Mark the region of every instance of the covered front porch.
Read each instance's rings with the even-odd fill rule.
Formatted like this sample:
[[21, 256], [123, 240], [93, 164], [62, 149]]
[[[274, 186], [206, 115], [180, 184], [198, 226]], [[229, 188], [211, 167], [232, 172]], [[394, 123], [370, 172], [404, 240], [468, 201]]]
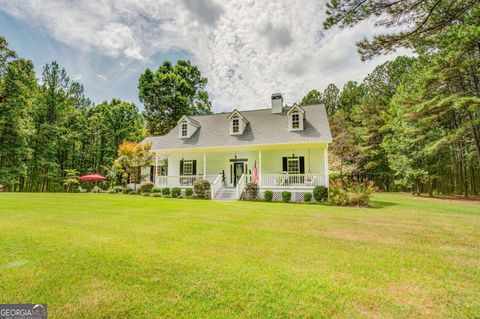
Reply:
[[253, 179], [254, 168], [256, 167], [258, 177], [257, 182], [261, 190], [310, 190], [319, 185], [324, 185], [328, 187], [328, 144], [303, 144], [301, 145], [281, 145], [257, 147], [239, 147], [231, 148], [168, 150], [152, 150], [155, 154], [155, 164], [150, 169], [150, 180], [158, 187], [175, 187], [186, 188], [193, 187], [194, 182], [201, 179], [209, 181], [212, 186], [212, 198], [214, 198], [217, 191], [223, 188], [235, 188], [239, 199], [246, 184]]

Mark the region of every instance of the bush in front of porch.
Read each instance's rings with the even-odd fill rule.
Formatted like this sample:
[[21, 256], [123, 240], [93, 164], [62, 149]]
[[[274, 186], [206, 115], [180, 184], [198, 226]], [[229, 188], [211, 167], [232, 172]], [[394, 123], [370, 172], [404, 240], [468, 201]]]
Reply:
[[200, 199], [210, 199], [211, 195], [210, 191], [211, 187], [210, 182], [206, 180], [195, 180], [193, 189], [196, 197]]

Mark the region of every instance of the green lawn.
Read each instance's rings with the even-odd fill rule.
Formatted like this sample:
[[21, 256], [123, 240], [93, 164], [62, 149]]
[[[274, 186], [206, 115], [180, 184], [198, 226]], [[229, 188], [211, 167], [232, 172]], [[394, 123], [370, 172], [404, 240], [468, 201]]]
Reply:
[[316, 317], [341, 318], [469, 318], [480, 317], [480, 204], [440, 200], [420, 199], [401, 194], [375, 194], [374, 208], [365, 209], [273, 203], [233, 202], [218, 202], [149, 198], [130, 195], [88, 194], [22, 194], [0, 193], [0, 303], [48, 303], [50, 318], [121, 318], [130, 317], [145, 318], [164, 317], [229, 318], [233, 317], [256, 318]]

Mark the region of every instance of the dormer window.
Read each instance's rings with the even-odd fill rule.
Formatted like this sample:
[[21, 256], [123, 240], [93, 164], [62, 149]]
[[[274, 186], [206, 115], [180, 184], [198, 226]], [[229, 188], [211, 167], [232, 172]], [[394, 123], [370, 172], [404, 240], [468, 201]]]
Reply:
[[288, 127], [289, 131], [296, 131], [303, 130], [304, 128], [304, 122], [305, 112], [302, 108], [295, 104], [291, 107], [287, 113], [288, 119]]
[[191, 137], [200, 127], [200, 123], [197, 121], [187, 116], [182, 116], [182, 118], [177, 122], [178, 124], [178, 137], [182, 139], [186, 139]]
[[182, 121], [181, 128], [181, 136], [183, 137], [187, 137], [188, 135], [188, 124], [185, 120], [183, 123]]
[[299, 129], [300, 127], [300, 115], [298, 111], [294, 111], [292, 114], [292, 129]]
[[235, 110], [227, 117], [227, 118], [229, 122], [229, 129], [230, 135], [242, 135], [245, 129], [249, 122], [248, 121], [239, 111]]
[[234, 117], [232, 120], [232, 132], [236, 134], [239, 133], [239, 128], [240, 122], [239, 124], [239, 119], [238, 117]]

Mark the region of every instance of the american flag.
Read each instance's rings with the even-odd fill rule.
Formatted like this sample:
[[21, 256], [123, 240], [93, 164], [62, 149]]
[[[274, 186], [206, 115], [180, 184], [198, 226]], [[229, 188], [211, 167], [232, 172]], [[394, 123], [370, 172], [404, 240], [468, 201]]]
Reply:
[[258, 173], [257, 169], [256, 160], [254, 162], [254, 166], [252, 176], [252, 182], [256, 184], [258, 184]]

